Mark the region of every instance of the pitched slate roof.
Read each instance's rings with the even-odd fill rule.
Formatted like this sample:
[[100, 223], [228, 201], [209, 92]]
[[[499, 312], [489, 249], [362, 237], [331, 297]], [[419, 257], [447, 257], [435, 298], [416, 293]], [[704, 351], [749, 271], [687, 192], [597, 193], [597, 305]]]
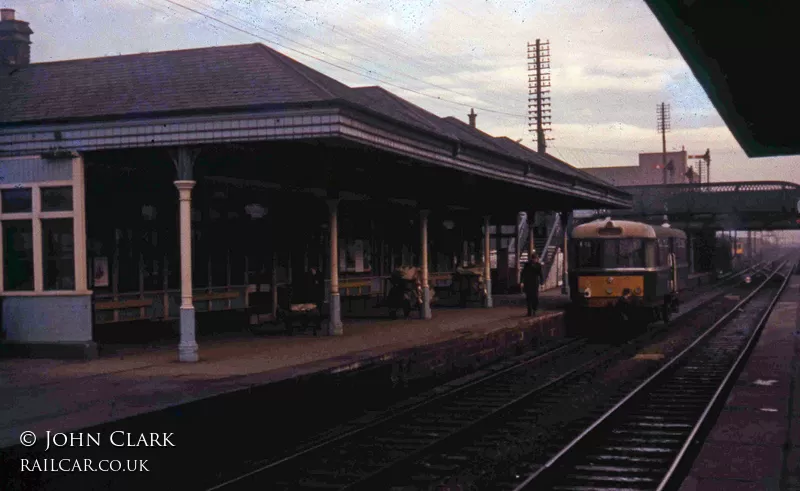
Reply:
[[299, 69], [298, 63], [261, 44], [251, 44], [138, 54], [32, 64], [2, 78], [0, 85], [0, 122], [25, 122], [145, 114], [176, 111], [204, 110], [220, 108], [321, 101], [339, 98], [350, 88], [316, 71]]
[[379, 87], [349, 87], [260, 43], [251, 44], [135, 54], [32, 64], [12, 71], [0, 73], [0, 125], [159, 114], [192, 111], [208, 111], [252, 107], [264, 107], [344, 101], [380, 114], [394, 121], [505, 156], [529, 161], [544, 168], [607, 187], [606, 183], [555, 158], [541, 155], [506, 138], [495, 138], [453, 117], [441, 118]]
[[608, 183], [586, 172], [580, 170], [550, 155], [542, 155], [527, 147], [505, 137], [494, 137], [454, 117], [441, 118], [377, 86], [354, 88], [355, 96], [349, 98], [355, 102], [367, 105], [372, 109], [415, 126], [430, 130], [484, 149], [534, 163], [547, 169], [608, 187]]

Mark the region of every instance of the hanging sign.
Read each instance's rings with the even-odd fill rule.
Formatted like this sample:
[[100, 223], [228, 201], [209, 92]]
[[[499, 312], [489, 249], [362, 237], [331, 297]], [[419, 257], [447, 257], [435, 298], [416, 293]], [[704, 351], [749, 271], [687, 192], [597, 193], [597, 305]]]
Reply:
[[93, 285], [96, 287], [109, 287], [109, 280], [108, 257], [95, 257], [93, 260]]

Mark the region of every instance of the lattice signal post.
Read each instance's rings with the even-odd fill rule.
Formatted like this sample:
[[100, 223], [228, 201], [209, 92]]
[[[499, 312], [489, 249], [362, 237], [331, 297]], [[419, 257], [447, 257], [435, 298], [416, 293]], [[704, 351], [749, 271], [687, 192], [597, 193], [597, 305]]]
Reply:
[[[711, 159], [710, 154], [710, 149], [707, 149], [704, 155], [691, 155], [687, 157], [690, 159], [698, 159], [698, 164], [700, 179], [700, 183], [703, 184], [703, 177], [705, 176], [706, 183], [710, 183], [710, 163]], [[704, 171], [705, 166], [705, 173]]]
[[535, 43], [528, 43], [528, 63], [529, 81], [528, 119], [529, 131], [534, 132], [538, 153], [546, 153], [546, 141], [553, 139], [545, 137], [545, 132], [551, 131], [550, 125], [551, 121], [550, 110], [550, 62], [549, 41], [541, 42], [538, 38]]
[[662, 159], [663, 183], [667, 184], [668, 165], [666, 159], [666, 132], [670, 130], [670, 105], [662, 103], [658, 106], [657, 121], [657, 130], [662, 134]]

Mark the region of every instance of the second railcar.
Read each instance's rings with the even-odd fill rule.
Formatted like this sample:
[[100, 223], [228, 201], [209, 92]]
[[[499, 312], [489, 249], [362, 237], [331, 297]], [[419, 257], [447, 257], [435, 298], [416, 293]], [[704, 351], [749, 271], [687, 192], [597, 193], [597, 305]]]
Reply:
[[573, 305], [585, 312], [603, 308], [615, 308], [640, 324], [647, 324], [659, 320], [669, 321], [670, 316], [678, 307], [678, 294], [688, 283], [689, 267], [686, 234], [680, 230], [637, 222], [606, 219], [583, 224], [574, 228], [571, 233], [571, 241], [569, 281]]

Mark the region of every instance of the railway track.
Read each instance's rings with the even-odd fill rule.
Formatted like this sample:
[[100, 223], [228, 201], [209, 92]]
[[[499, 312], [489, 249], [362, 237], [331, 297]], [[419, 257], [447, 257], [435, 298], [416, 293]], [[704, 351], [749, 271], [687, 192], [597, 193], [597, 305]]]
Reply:
[[[537, 423], [551, 412], [557, 402], [578, 400], [586, 393], [591, 393], [594, 375], [622, 356], [628, 356], [653, 333], [620, 347], [578, 341], [518, 364], [499, 370], [440, 395], [412, 405], [362, 427], [340, 434], [210, 489], [249, 489], [256, 486], [278, 489], [378, 489], [387, 476], [425, 455], [452, 444], [483, 424], [502, 420], [522, 406], [526, 409], [522, 419], [510, 418], [508, 427], [503, 431], [506, 435]], [[412, 476], [419, 480], [432, 479], [453, 469], [459, 458], [437, 466], [428, 466], [423, 473]], [[720, 295], [715, 295], [711, 301], [719, 300]], [[595, 410], [590, 416], [598, 416]]]
[[738, 304], [736, 309], [708, 329], [695, 341], [600, 417], [552, 458], [513, 489], [517, 491], [532, 490], [602, 490], [607, 489], [662, 490], [680, 483], [676, 470], [681, 466], [691, 444], [729, 387], [754, 344], [775, 304], [791, 278], [794, 263], [784, 263], [769, 279], [778, 278], [781, 282], [766, 281]]
[[[597, 357], [608, 345], [590, 345], [584, 340], [575, 340], [553, 350], [493, 372], [442, 394], [390, 413], [365, 426], [337, 435], [210, 489], [249, 489], [255, 482], [268, 483], [268, 489], [336, 489], [354, 481], [404, 454], [439, 438], [445, 433], [455, 431], [481, 417], [481, 412], [491, 411], [503, 405], [510, 399], [521, 397], [563, 376]], [[446, 422], [425, 425], [425, 417], [435, 422], [446, 416]], [[533, 368], [545, 364], [540, 371]], [[365, 460], [364, 456], [372, 456], [370, 461]]]
[[[343, 489], [376, 490], [386, 489], [399, 490], [424, 489], [504, 489], [497, 479], [513, 482], [513, 477], [520, 477], [518, 468], [504, 471], [506, 461], [542, 461], [559, 450], [558, 442], [566, 442], [564, 435], [576, 435], [632, 390], [642, 380], [647, 377], [647, 368], [630, 361], [625, 362], [618, 360], [611, 370], [616, 372], [609, 377], [597, 376], [598, 370], [586, 370], [572, 380], [565, 379], [549, 391], [507, 407], [473, 425], [438, 441], [397, 461]], [[745, 295], [757, 285], [743, 285], [735, 293]], [[720, 314], [727, 312], [737, 302], [726, 299], [727, 306]], [[711, 303], [723, 300], [724, 294], [715, 296]], [[514, 487], [507, 482], [505, 487]]]

